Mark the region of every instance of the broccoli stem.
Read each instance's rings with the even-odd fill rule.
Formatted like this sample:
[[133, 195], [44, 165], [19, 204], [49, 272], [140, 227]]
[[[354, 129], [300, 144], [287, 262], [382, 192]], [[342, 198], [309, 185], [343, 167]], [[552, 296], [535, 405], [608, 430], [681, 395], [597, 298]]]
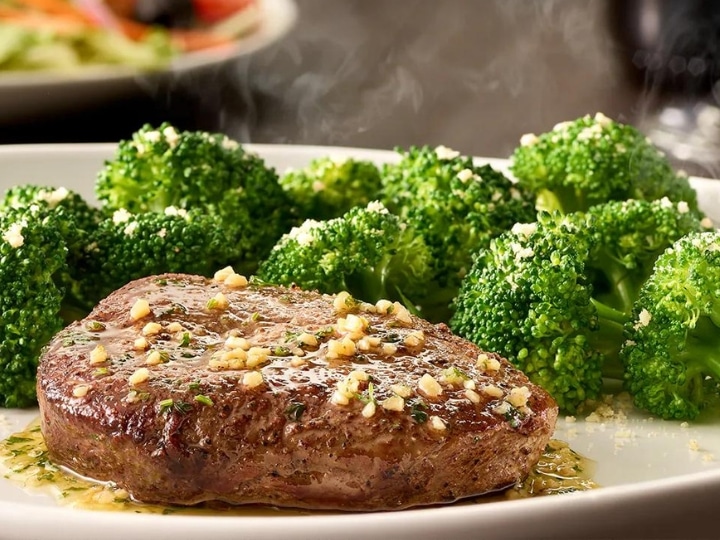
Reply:
[[624, 341], [624, 326], [631, 317], [621, 311], [592, 298], [592, 302], [596, 309], [598, 318], [598, 327], [596, 331], [589, 333], [589, 341], [594, 348], [603, 354], [604, 358], [602, 369], [603, 377], [617, 379], [623, 379], [624, 368], [619, 357], [620, 350]]
[[612, 292], [609, 293], [605, 302], [608, 302], [623, 313], [632, 314], [633, 306], [638, 296], [640, 287], [632, 277], [631, 273], [622, 265], [614, 261], [611, 255], [606, 253], [600, 260], [609, 261], [602, 269], [612, 286]]
[[566, 214], [578, 211], [586, 211], [589, 205], [585, 200], [584, 194], [582, 191], [564, 186], [557, 186], [551, 190], [546, 188], [540, 189], [537, 193], [537, 200], [536, 205], [539, 210], [545, 210], [550, 212], [557, 211]]
[[349, 275], [345, 280], [347, 290], [355, 297], [366, 302], [374, 303], [381, 299], [397, 300], [395, 296], [389, 295], [386, 285], [384, 268], [376, 268], [366, 267]]

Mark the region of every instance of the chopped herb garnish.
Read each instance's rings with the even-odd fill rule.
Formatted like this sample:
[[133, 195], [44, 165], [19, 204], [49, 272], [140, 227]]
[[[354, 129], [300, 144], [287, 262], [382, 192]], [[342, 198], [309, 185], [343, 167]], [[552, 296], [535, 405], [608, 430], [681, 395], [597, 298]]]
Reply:
[[402, 338], [398, 333], [394, 332], [390, 332], [381, 337], [383, 342], [392, 343], [398, 343], [403, 340], [402, 339]]
[[321, 340], [326, 338], [332, 335], [334, 335], [335, 330], [333, 326], [328, 326], [326, 327], [321, 329], [314, 333], [315, 337]]
[[503, 415], [504, 418], [512, 428], [516, 429], [521, 426], [523, 414], [516, 408], [511, 406], [509, 411]]
[[173, 399], [164, 399], [166, 400], [162, 400], [158, 403], [161, 412], [167, 412], [173, 407], [174, 401]]
[[178, 303], [173, 303], [159, 314], [162, 316], [172, 315], [178, 313], [187, 314], [187, 307], [182, 304]]
[[366, 390], [362, 394], [358, 395], [358, 399], [364, 404], [371, 402], [376, 403], [376, 400], [374, 396], [374, 386], [372, 382], [370, 382]]
[[68, 347], [72, 346], [76, 344], [91, 343], [95, 341], [99, 340], [99, 337], [86, 335], [87, 334], [77, 333], [73, 332], [63, 338], [62, 343], [63, 347]]
[[296, 331], [286, 331], [285, 334], [285, 343], [290, 342], [295, 340], [301, 333], [302, 332]]
[[194, 391], [199, 390], [201, 386], [199, 381], [195, 381], [188, 384], [189, 389]]
[[192, 404], [181, 401], [177, 401], [177, 402], [172, 399], [161, 400], [158, 404], [161, 412], [166, 413], [172, 411], [177, 412], [181, 414], [185, 414], [192, 409]]
[[291, 421], [299, 421], [302, 415], [306, 408], [305, 404], [298, 402], [293, 402], [286, 408], [285, 413], [286, 417]]
[[99, 367], [101, 368], [97, 368], [93, 373], [93, 377], [103, 377], [109, 375], [109, 369], [106, 367]]
[[189, 332], [184, 332], [183, 335], [180, 345], [182, 347], [188, 347], [190, 343], [191, 339], [191, 333]]
[[410, 414], [414, 421], [420, 424], [425, 423], [428, 419], [428, 415], [426, 411], [427, 407], [425, 403], [421, 400], [417, 400], [412, 402], [411, 407]]
[[344, 303], [348, 311], [352, 311], [356, 310], [359, 306], [360, 305], [358, 301], [353, 297], [349, 295], [345, 297]]
[[257, 312], [256, 312], [252, 314], [250, 318], [252, 321], [257, 322], [262, 320], [262, 316]]
[[166, 286], [167, 284], [168, 283], [166, 279], [160, 278], [155, 280], [155, 284], [159, 286]]
[[201, 394], [194, 396], [194, 401], [195, 401], [207, 406], [213, 406], [214, 404], [213, 400], [209, 397]]
[[179, 401], [174, 403], [174, 408], [178, 413], [185, 414], [189, 412], [193, 408], [191, 404], [181, 401]]
[[98, 332], [103, 331], [106, 329], [106, 325], [98, 321], [88, 321], [85, 326], [89, 331], [93, 331]]
[[279, 356], [284, 357], [289, 356], [293, 353], [291, 351], [288, 347], [280, 346], [276, 346], [271, 349], [271, 354], [275, 356]]
[[166, 363], [171, 359], [169, 351], [161, 350], [156, 351], [159, 353], [160, 359], [162, 363]]

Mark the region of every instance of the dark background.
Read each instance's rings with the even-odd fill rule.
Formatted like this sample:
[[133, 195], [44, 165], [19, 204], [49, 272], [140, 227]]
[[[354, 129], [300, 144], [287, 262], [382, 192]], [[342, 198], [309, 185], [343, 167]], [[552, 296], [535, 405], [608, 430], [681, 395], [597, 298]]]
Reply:
[[[281, 42], [249, 57], [206, 72], [140, 85], [136, 95], [82, 111], [0, 124], [0, 143], [118, 141], [146, 122], [172, 121], [180, 127], [223, 131], [243, 142], [314, 144], [388, 148], [413, 144], [443, 144], [469, 154], [498, 157], [507, 156], [523, 133], [546, 131], [559, 121], [601, 111], [616, 119], [638, 125], [666, 148], [679, 163], [697, 174], [711, 175], [717, 170], [714, 134], [719, 122], [714, 106], [702, 119], [711, 133], [688, 150], [688, 133], [667, 140], [666, 133], [654, 133], [661, 108], [672, 100], [681, 100], [685, 117], [698, 101], [712, 95], [711, 81], [703, 80], [691, 91], [681, 78], [669, 94], [661, 74], [669, 71], [681, 77], [698, 71], [698, 57], [710, 67], [706, 52], [688, 49], [685, 37], [661, 44], [671, 28], [699, 38], [707, 50], [715, 36], [699, 33], [698, 25], [708, 23], [708, 15], [695, 9], [699, 1], [613, 0], [298, 0], [300, 18], [294, 30]], [[685, 6], [686, 13], [666, 14], [672, 4]]]

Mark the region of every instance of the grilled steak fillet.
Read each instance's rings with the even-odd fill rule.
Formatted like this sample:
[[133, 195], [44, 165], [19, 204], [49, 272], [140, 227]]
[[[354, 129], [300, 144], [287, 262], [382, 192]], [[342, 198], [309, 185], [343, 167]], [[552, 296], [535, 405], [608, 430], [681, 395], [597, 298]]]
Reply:
[[55, 337], [40, 360], [38, 386], [42, 429], [52, 460], [88, 477], [117, 483], [140, 501], [181, 504], [218, 500], [236, 504], [255, 503], [316, 509], [377, 510], [448, 502], [502, 488], [522, 479], [538, 459], [554, 429], [558, 409], [551, 397], [503, 359], [453, 335], [445, 325], [433, 325], [410, 315], [401, 305], [382, 301], [376, 306], [358, 303], [344, 293], [336, 297], [288, 288], [250, 284], [226, 269], [213, 280], [195, 276], [172, 274], [136, 280], [105, 298], [86, 319], [70, 325]]

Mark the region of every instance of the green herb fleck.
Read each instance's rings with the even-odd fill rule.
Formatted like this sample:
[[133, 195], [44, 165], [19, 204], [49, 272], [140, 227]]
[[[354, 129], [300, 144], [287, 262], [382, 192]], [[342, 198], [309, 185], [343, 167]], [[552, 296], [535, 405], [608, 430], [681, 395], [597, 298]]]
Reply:
[[275, 356], [279, 356], [284, 357], [289, 356], [292, 354], [290, 349], [288, 347], [280, 346], [276, 346], [271, 350], [271, 354]]
[[191, 404], [181, 401], [179, 401], [174, 403], [174, 410], [179, 413], [181, 414], [185, 414], [189, 412], [193, 408]]
[[523, 416], [521, 412], [515, 407], [511, 406], [509, 411], [503, 415], [504, 418], [513, 429], [518, 429], [521, 425]]
[[428, 419], [428, 415], [426, 411], [427, 405], [421, 400], [417, 400], [412, 402], [410, 412], [410, 414], [414, 421], [419, 424], [425, 423]]
[[201, 386], [200, 381], [196, 381], [189, 383], [189, 385], [188, 386], [190, 390], [195, 391], [199, 390]]
[[214, 404], [213, 400], [209, 397], [201, 394], [194, 396], [194, 401], [210, 407], [214, 405]]
[[85, 326], [87, 330], [97, 332], [103, 331], [106, 329], [106, 325], [98, 321], [88, 321]]
[[262, 320], [262, 316], [257, 312], [255, 312], [251, 315], [250, 319], [255, 322], [261, 321]]
[[191, 333], [189, 332], [184, 332], [183, 335], [182, 340], [180, 344], [181, 347], [188, 347], [190, 343], [191, 339]]
[[450, 384], [458, 385], [462, 385], [465, 381], [471, 379], [466, 373], [454, 366], [442, 370], [442, 374], [443, 378]]
[[187, 314], [187, 307], [182, 304], [178, 303], [173, 303], [159, 314], [162, 316], [166, 316], [171, 315], [178, 313]]
[[285, 414], [288, 420], [298, 422], [306, 408], [305, 404], [298, 402], [293, 402], [285, 409]]
[[320, 340], [322, 340], [330, 336], [334, 335], [335, 330], [333, 326], [328, 326], [319, 330], [313, 335]]
[[161, 400], [158, 404], [162, 413], [167, 413], [172, 411], [177, 412], [181, 414], [185, 414], [192, 409], [192, 404], [181, 401], [177, 401], [177, 402], [172, 399]]
[[364, 404], [366, 404], [370, 402], [377, 403], [374, 394], [374, 386], [372, 382], [370, 382], [366, 390], [362, 394], [358, 395], [358, 399]]
[[174, 399], [164, 399], [166, 400], [161, 400], [158, 404], [160, 408], [160, 412], [164, 413], [169, 412], [172, 408], [174, 403]]
[[93, 377], [103, 377], [109, 375], [109, 369], [106, 367], [99, 367], [101, 368], [97, 368], [93, 373]]

